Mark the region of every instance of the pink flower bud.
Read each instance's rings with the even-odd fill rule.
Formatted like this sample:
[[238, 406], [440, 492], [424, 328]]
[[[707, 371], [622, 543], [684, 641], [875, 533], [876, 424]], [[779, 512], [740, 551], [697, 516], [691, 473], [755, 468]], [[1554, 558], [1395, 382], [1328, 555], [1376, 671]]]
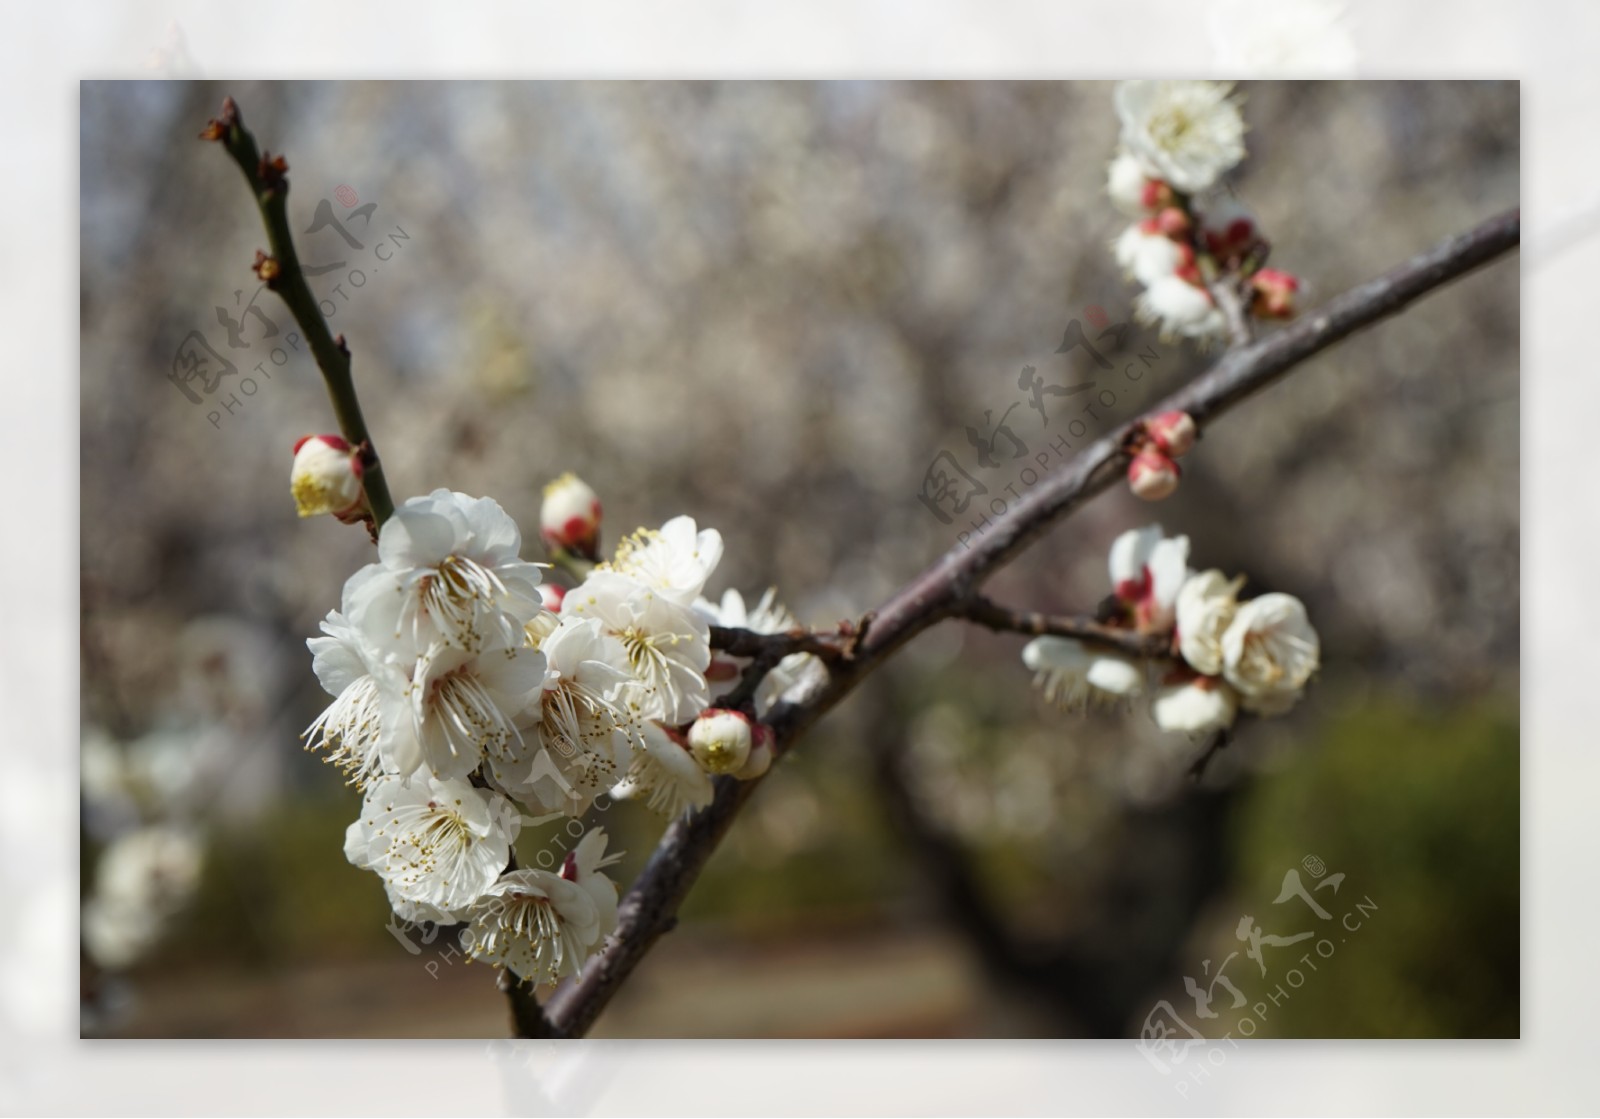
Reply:
[[1180, 457], [1191, 449], [1197, 436], [1197, 428], [1192, 418], [1184, 411], [1172, 410], [1157, 414], [1146, 422], [1145, 427], [1156, 447], [1172, 459]]
[[1297, 277], [1277, 269], [1262, 268], [1251, 277], [1253, 292], [1251, 307], [1252, 313], [1262, 318], [1281, 319], [1291, 318], [1295, 310], [1295, 296], [1301, 285]]
[[687, 740], [691, 754], [706, 772], [714, 775], [731, 774], [739, 771], [747, 764], [754, 742], [751, 720], [741, 712], [725, 709], [706, 709], [688, 730]]
[[541, 581], [537, 589], [545, 609], [551, 612], [560, 612], [567, 589], [559, 585]]
[[1148, 179], [1143, 183], [1141, 201], [1143, 207], [1148, 210], [1155, 210], [1170, 204], [1173, 198], [1173, 193], [1169, 185], [1160, 179]]
[[1134, 457], [1128, 468], [1128, 477], [1131, 488], [1135, 495], [1145, 500], [1154, 501], [1168, 497], [1177, 487], [1180, 473], [1178, 465], [1157, 447], [1150, 445], [1139, 451]]
[[348, 442], [337, 434], [304, 436], [294, 444], [294, 460], [291, 472], [291, 491], [300, 517], [331, 514], [346, 522], [357, 519], [365, 512], [365, 495], [361, 480], [362, 468], [359, 457]]
[[1165, 236], [1178, 240], [1186, 239], [1193, 228], [1191, 220], [1183, 210], [1175, 206], [1170, 206], [1163, 209], [1156, 215], [1155, 222], [1157, 227]]
[[569, 551], [589, 560], [597, 560], [601, 518], [601, 504], [594, 490], [572, 473], [566, 473], [545, 487], [540, 513], [540, 533], [547, 545], [553, 549]]

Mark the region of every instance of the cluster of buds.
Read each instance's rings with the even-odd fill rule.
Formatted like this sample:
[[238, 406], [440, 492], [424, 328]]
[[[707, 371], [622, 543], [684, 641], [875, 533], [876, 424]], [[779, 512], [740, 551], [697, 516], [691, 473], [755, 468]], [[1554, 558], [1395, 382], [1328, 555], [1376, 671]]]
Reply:
[[1228, 84], [1200, 81], [1122, 82], [1115, 98], [1122, 124], [1121, 149], [1109, 166], [1107, 185], [1112, 204], [1135, 221], [1113, 242], [1113, 254], [1126, 276], [1144, 286], [1135, 304], [1140, 319], [1158, 325], [1165, 338], [1184, 337], [1205, 342], [1226, 334], [1229, 319], [1211, 290], [1218, 281], [1251, 281], [1247, 310], [1266, 319], [1292, 315], [1297, 280], [1285, 273], [1272, 271], [1255, 283], [1269, 248], [1252, 213], [1219, 187], [1222, 177], [1244, 158], [1242, 116]]
[[1185, 412], [1173, 410], [1160, 413], [1142, 422], [1136, 428], [1130, 444], [1134, 454], [1127, 471], [1130, 487], [1136, 496], [1149, 501], [1162, 500], [1177, 489], [1181, 471], [1175, 460], [1188, 452], [1198, 436], [1197, 426], [1191, 416]]
[[352, 523], [371, 516], [362, 483], [363, 467], [361, 452], [338, 434], [305, 435], [294, 444], [291, 474], [291, 491], [300, 518], [330, 513], [343, 523]]

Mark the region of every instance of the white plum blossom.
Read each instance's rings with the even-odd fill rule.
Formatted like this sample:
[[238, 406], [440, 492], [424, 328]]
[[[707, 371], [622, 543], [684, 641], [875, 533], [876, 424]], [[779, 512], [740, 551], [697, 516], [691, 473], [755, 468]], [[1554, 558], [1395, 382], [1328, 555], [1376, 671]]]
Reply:
[[[776, 601], [776, 588], [769, 587], [753, 607], [748, 608], [742, 594], [736, 589], [727, 589], [717, 604], [700, 597], [693, 607], [712, 624], [730, 628], [739, 628], [762, 634], [784, 633], [798, 625], [796, 618], [785, 606]], [[809, 653], [794, 653], [785, 657], [770, 671], [757, 688], [755, 700], [757, 712], [765, 712], [780, 698], [799, 685], [811, 685], [826, 677], [826, 669], [820, 659]]]
[[621, 666], [637, 683], [638, 716], [677, 725], [690, 721], [710, 700], [705, 674], [711, 659], [708, 622], [699, 613], [615, 570], [597, 570], [563, 598], [562, 617], [598, 618], [605, 632], [619, 640], [625, 660]]
[[1181, 337], [1204, 340], [1219, 336], [1227, 330], [1226, 318], [1207, 291], [1197, 285], [1175, 276], [1165, 276], [1152, 281], [1135, 300], [1135, 314], [1143, 321], [1159, 327], [1163, 338]]
[[537, 702], [538, 715], [523, 732], [519, 748], [504, 758], [491, 758], [489, 765], [494, 782], [525, 803], [574, 816], [586, 809], [595, 795], [615, 784], [628, 759], [628, 734], [636, 720], [628, 707], [633, 677], [617, 666], [627, 663], [621, 642], [604, 632], [597, 618], [565, 617], [541, 643], [548, 667]]
[[1167, 538], [1159, 523], [1125, 532], [1113, 542], [1108, 559], [1108, 568], [1114, 593], [1132, 613], [1136, 627], [1144, 632], [1162, 632], [1171, 628], [1176, 618], [1176, 599], [1189, 574], [1188, 561], [1190, 544], [1187, 536]]
[[1162, 179], [1178, 190], [1188, 194], [1206, 190], [1244, 158], [1244, 124], [1230, 84], [1208, 81], [1137, 81], [1120, 82], [1115, 92], [1115, 104], [1122, 125], [1121, 140], [1124, 148], [1142, 163], [1149, 177]]
[[1320, 641], [1301, 600], [1284, 593], [1269, 593], [1241, 604], [1222, 639], [1224, 677], [1240, 692], [1243, 709], [1264, 715], [1282, 714], [1297, 702], [1307, 682], [1319, 667]]
[[453, 911], [470, 905], [496, 881], [507, 863], [511, 844], [522, 827], [520, 817], [507, 798], [460, 780], [440, 780], [422, 775], [408, 784], [394, 777], [374, 782], [366, 792], [360, 817], [347, 828], [344, 853], [352, 865], [377, 872], [390, 888], [391, 897]]
[[1143, 163], [1128, 152], [1121, 150], [1108, 167], [1107, 183], [1108, 193], [1114, 206], [1127, 216], [1141, 218], [1148, 214], [1157, 196], [1158, 183], [1149, 176]]
[[482, 960], [505, 968], [529, 983], [549, 983], [580, 972], [589, 956], [617, 926], [616, 887], [601, 870], [621, 856], [605, 856], [606, 837], [601, 829], [592, 829], [568, 855], [559, 873], [538, 869], [513, 870], [500, 877], [470, 910], [470, 923], [461, 935], [461, 946], [469, 959]]
[[1158, 689], [1151, 702], [1151, 712], [1155, 722], [1163, 730], [1194, 735], [1206, 734], [1232, 726], [1237, 714], [1239, 702], [1236, 692], [1225, 682], [1214, 677], [1198, 677], [1191, 680], [1165, 685]]
[[313, 654], [313, 670], [325, 690], [336, 698], [302, 734], [308, 750], [327, 749], [326, 760], [341, 769], [349, 783], [361, 790], [385, 769], [380, 750], [381, 700], [377, 673], [390, 671], [362, 634], [339, 611], [331, 611], [320, 626], [326, 636], [308, 639], [307, 644]]
[[195, 832], [171, 825], [153, 825], [122, 834], [105, 849], [96, 865], [94, 889], [82, 912], [84, 946], [103, 967], [124, 968], [149, 950], [166, 930], [172, 917], [188, 902], [197, 887], [203, 863], [203, 846]]
[[642, 800], [651, 810], [672, 819], [691, 808], [704, 807], [712, 801], [714, 790], [710, 778], [693, 757], [686, 745], [656, 722], [646, 722], [638, 730], [634, 738], [635, 749], [627, 776], [611, 791], [615, 798]]
[[1127, 658], [1115, 654], [1091, 652], [1082, 642], [1072, 638], [1047, 635], [1033, 639], [1023, 650], [1022, 658], [1025, 665], [1036, 673], [1034, 684], [1041, 689], [1047, 701], [1067, 711], [1111, 705], [1138, 696], [1143, 691], [1143, 676], [1137, 664]]
[[541, 610], [539, 565], [520, 560], [521, 535], [517, 525], [495, 501], [440, 489], [425, 497], [412, 498], [400, 506], [381, 528], [378, 544], [379, 562], [361, 569], [345, 583], [343, 613], [374, 642], [400, 644], [414, 654], [439, 642], [472, 653], [482, 648], [489, 637], [497, 635], [506, 646], [521, 643], [522, 626]]
[[1237, 594], [1243, 583], [1243, 577], [1229, 581], [1220, 570], [1212, 569], [1189, 577], [1179, 591], [1176, 602], [1176, 623], [1180, 652], [1186, 662], [1197, 672], [1211, 677], [1221, 673], [1224, 661], [1223, 636], [1232, 623], [1237, 607]]
[[415, 659], [402, 683], [402, 666], [388, 665], [380, 676], [380, 752], [389, 771], [405, 775], [424, 765], [439, 779], [465, 778], [487, 758], [509, 760], [519, 756], [524, 743], [516, 719], [535, 702], [546, 672], [546, 656], [522, 644], [506, 644], [502, 635], [496, 631], [487, 638], [489, 644], [476, 653], [437, 641]]
[[716, 529], [698, 530], [693, 517], [679, 516], [668, 521], [658, 530], [642, 528], [620, 542], [613, 560], [600, 566], [627, 576], [665, 598], [683, 605], [692, 605], [719, 562], [723, 551], [722, 537]]
[[1174, 276], [1182, 266], [1193, 263], [1193, 251], [1157, 229], [1147, 227], [1146, 223], [1141, 222], [1127, 227], [1113, 244], [1113, 256], [1125, 276], [1147, 286]]

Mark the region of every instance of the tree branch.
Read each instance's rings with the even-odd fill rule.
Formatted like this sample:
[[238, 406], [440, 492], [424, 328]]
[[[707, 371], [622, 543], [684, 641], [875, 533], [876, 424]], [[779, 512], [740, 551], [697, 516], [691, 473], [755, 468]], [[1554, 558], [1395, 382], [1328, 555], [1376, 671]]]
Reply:
[[839, 659], [845, 652], [840, 646], [830, 641], [823, 635], [800, 629], [768, 634], [740, 628], [717, 626], [710, 626], [710, 647], [738, 657], [774, 657], [777, 661], [796, 653], [812, 654], [827, 662]]
[[1165, 634], [1142, 634], [1130, 629], [1116, 627], [1090, 618], [1014, 610], [1000, 605], [977, 593], [971, 593], [951, 607], [950, 615], [995, 631], [1035, 635], [1053, 635], [1073, 638], [1104, 647], [1138, 658], [1152, 658], [1171, 656], [1171, 637]]
[[[1030, 491], [976, 541], [957, 545], [897, 593], [874, 616], [870, 629], [853, 644], [853, 656], [834, 665], [829, 677], [797, 703], [780, 703], [768, 718], [780, 754], [896, 650], [926, 628], [957, 614], [979, 584], [1061, 519], [1122, 477], [1127, 461], [1126, 442], [1140, 419], [1112, 431]], [[1516, 247], [1520, 237], [1520, 212], [1510, 211], [1440, 243], [1381, 277], [1353, 289], [1295, 323], [1250, 346], [1226, 354], [1215, 366], [1150, 411], [1183, 410], [1202, 425], [1280, 378], [1286, 371], [1362, 328], [1399, 312], [1415, 300]], [[759, 782], [718, 778], [712, 804], [672, 823], [619, 908], [619, 924], [611, 945], [588, 962], [581, 976], [558, 992], [545, 1009], [559, 1031], [581, 1037], [659, 937], [673, 925], [679, 905]]]
[[200, 134], [202, 139], [220, 141], [241, 170], [258, 205], [266, 229], [271, 255], [257, 253], [256, 274], [285, 302], [306, 337], [325, 382], [343, 438], [362, 452], [362, 482], [376, 527], [381, 527], [394, 509], [379, 457], [364, 421], [351, 374], [351, 358], [342, 335], [333, 337], [305, 278], [295, 248], [287, 214], [288, 168], [283, 158], [261, 153], [252, 134], [244, 127], [235, 101], [225, 98], [220, 115]]

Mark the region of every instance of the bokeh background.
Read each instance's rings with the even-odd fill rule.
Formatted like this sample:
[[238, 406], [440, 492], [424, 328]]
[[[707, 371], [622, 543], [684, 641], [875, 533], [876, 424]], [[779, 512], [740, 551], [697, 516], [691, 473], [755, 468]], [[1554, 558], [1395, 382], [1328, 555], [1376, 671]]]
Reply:
[[[365, 409], [397, 498], [443, 486], [495, 497], [531, 531], [543, 482], [573, 468], [604, 495], [609, 538], [684, 511], [724, 532], [727, 555], [709, 590], [776, 588], [803, 621], [824, 625], [868, 610], [957, 539], [915, 496], [941, 450], [978, 472], [967, 435], [1018, 402], [1017, 370], [1031, 363], [1051, 382], [1092, 378], [1116, 399], [1091, 420], [1069, 399], [1009, 412], [1011, 427], [1036, 452], [1081, 418], [1093, 437], [1204, 368], [1207, 356], [1136, 332], [1104, 350], [1118, 368], [1149, 344], [1162, 358], [1138, 383], [1053, 352], [1070, 320], [1129, 320], [1132, 294], [1106, 247], [1122, 226], [1102, 190], [1117, 127], [1107, 83], [83, 84], [81, 146], [83, 891], [85, 895], [84, 1033], [141, 1036], [502, 1036], [508, 1021], [491, 972], [450, 952], [454, 933], [392, 930], [379, 880], [347, 865], [340, 844], [358, 801], [297, 739], [324, 704], [303, 643], [371, 548], [359, 530], [295, 517], [286, 482], [293, 440], [333, 425], [320, 382], [288, 316], [247, 268], [264, 235], [236, 168], [195, 133], [231, 93], [264, 146], [287, 153], [300, 251], [352, 348]], [[1132, 1036], [1163, 999], [1212, 1037], [1240, 1017], [1219, 986], [1218, 1021], [1197, 1023], [1184, 983], [1225, 973], [1254, 1005], [1278, 986], [1279, 953], [1270, 982], [1238, 951], [1241, 916], [1288, 935], [1309, 927], [1306, 909], [1275, 904], [1286, 872], [1311, 857], [1346, 878], [1328, 908], [1362, 923], [1256, 1023], [1263, 1037], [1515, 1037], [1518, 1029], [1519, 308], [1516, 263], [1503, 261], [1316, 359], [1218, 423], [1186, 464], [1180, 495], [1156, 507], [1111, 492], [1059, 527], [989, 586], [1000, 600], [1043, 609], [1088, 610], [1106, 591], [1105, 550], [1117, 533], [1153, 519], [1192, 539], [1192, 560], [1304, 598], [1324, 641], [1321, 679], [1292, 716], [1248, 726], [1196, 785], [1186, 773], [1201, 744], [1158, 734], [1142, 715], [1063, 717], [1033, 693], [1014, 638], [944, 626], [924, 636], [816, 729], [757, 794], [663, 941], [601, 1021], [599, 1036]], [[1519, 97], [1515, 83], [1251, 83], [1244, 87], [1250, 156], [1232, 181], [1314, 303], [1519, 200]], [[104, 851], [152, 824], [185, 837], [140, 920], [105, 905]], [[192, 331], [238, 370], [195, 404], [167, 376]], [[663, 826], [641, 806], [607, 811], [630, 880]], [[999, 491], [1018, 478], [1007, 464], [983, 475]], [[523, 836], [525, 856], [551, 842], [547, 828]]]

